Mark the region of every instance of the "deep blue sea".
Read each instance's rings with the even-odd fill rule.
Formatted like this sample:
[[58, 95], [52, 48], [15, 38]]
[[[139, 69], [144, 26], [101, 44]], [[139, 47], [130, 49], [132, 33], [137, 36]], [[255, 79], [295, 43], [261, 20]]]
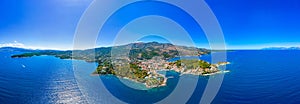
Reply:
[[[50, 56], [37, 56], [29, 58], [22, 58], [14, 59], [10, 58], [11, 55], [21, 53], [12, 51], [0, 51], [0, 104], [12, 104], [16, 103], [27, 104], [60, 103], [120, 103], [124, 102], [131, 103], [154, 103], [165, 99], [175, 91], [179, 82], [179, 79], [183, 79], [185, 85], [176, 90], [188, 90], [192, 83], [196, 81], [196, 88], [193, 92], [187, 103], [199, 103], [203, 92], [210, 77], [187, 75], [180, 76], [177, 72], [165, 72], [169, 78], [167, 86], [153, 89], [144, 89], [143, 85], [124, 79], [120, 79], [113, 76], [91, 76], [91, 72], [96, 68], [96, 64], [83, 61], [73, 60], [63, 60]], [[221, 103], [228, 104], [237, 103], [241, 104], [246, 103], [267, 103], [271, 104], [278, 103], [300, 103], [300, 51], [269, 51], [235, 51], [227, 52], [227, 60], [232, 63], [225, 68], [231, 72], [225, 74], [221, 88], [212, 103]], [[210, 55], [201, 57], [201, 59], [210, 61]], [[185, 94], [177, 94], [178, 98], [183, 97]], [[175, 102], [179, 99], [173, 99]]]

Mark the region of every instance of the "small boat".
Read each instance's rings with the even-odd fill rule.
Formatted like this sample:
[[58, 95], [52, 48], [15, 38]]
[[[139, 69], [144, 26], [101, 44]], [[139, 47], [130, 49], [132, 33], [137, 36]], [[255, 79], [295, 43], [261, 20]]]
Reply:
[[24, 69], [26, 67], [23, 63], [22, 66]]
[[174, 78], [174, 76], [169, 76], [166, 78]]
[[226, 73], [230, 72], [230, 70], [229, 70], [225, 70], [221, 72]]

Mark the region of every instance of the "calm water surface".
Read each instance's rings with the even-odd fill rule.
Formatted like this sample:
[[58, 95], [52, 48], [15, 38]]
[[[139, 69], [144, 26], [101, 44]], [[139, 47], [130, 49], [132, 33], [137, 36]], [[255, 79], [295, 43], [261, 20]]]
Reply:
[[[167, 72], [167, 76], [172, 76], [168, 82], [168, 86], [149, 90], [142, 90], [132, 89], [121, 82], [128, 82], [137, 87], [141, 87], [141, 85], [127, 80], [120, 80], [116, 77], [112, 76], [104, 76], [100, 77], [94, 76], [90, 76], [90, 74], [97, 66], [93, 63], [87, 63], [83, 61], [62, 60], [51, 56], [44, 56], [28, 58], [11, 59], [10, 56], [19, 52], [0, 51], [0, 102], [3, 103], [75, 103], [87, 103], [112, 102], [116, 103], [120, 102], [137, 103], [153, 103], [162, 100], [172, 92], [176, 86], [180, 77], [187, 80], [186, 84], [199, 78], [196, 90], [194, 91], [193, 96], [189, 99], [188, 103], [197, 103], [199, 102], [208, 79], [208, 77], [201, 77], [189, 75], [179, 76], [179, 74], [174, 72]], [[300, 68], [299, 64], [300, 60], [300, 51], [235, 51], [233, 52], [228, 52], [227, 55], [228, 59], [232, 64], [228, 65], [227, 68], [231, 72], [225, 74], [224, 80], [220, 90], [213, 103], [300, 103]], [[201, 58], [209, 61], [211, 56], [203, 56]], [[72, 63], [78, 65], [77, 69], [73, 69]], [[118, 98], [121, 100], [115, 102], [112, 97]], [[110, 95], [103, 94], [104, 91], [111, 93]]]

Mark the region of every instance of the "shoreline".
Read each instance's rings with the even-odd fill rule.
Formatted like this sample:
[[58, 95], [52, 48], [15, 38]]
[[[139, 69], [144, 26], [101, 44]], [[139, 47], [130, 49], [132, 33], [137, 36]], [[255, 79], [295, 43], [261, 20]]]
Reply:
[[[178, 72], [174, 70], [167, 69], [164, 69], [160, 70], [156, 70], [159, 71], [174, 71], [180, 74], [179, 76], [186, 75], [202, 76], [209, 76], [219, 74], [225, 73], [229, 73], [231, 71], [229, 70], [219, 70], [219, 71], [207, 74], [199, 74], [184, 72]], [[149, 89], [161, 87], [167, 86], [167, 81], [169, 78], [164, 75], [160, 74], [158, 74], [164, 77], [164, 79], [163, 83], [157, 86], [150, 86], [145, 83], [147, 82], [140, 82], [134, 79], [131, 79], [127, 77], [122, 77], [115, 75], [112, 76], [114, 76], [118, 78], [120, 78], [132, 81], [136, 83], [140, 83], [144, 85], [145, 85], [146, 88]], [[101, 76], [101, 74], [97, 74], [92, 73], [92, 74], [89, 75], [93, 76]], [[113, 74], [105, 74], [107, 75], [111, 75]]]
[[[223, 71], [218, 69], [219, 66], [223, 66], [231, 63], [229, 62], [221, 62], [213, 65], [217, 66], [216, 67], [216, 70], [218, 71], [210, 72], [203, 74], [203, 72], [198, 72], [200, 71], [194, 72], [190, 71], [186, 71], [175, 69], [165, 69], [155, 70], [155, 72], [160, 71], [174, 71], [178, 73], [180, 73], [180, 77], [182, 75], [188, 74], [198, 76], [208, 76], [217, 74], [222, 73], [226, 73], [231, 71], [227, 70], [223, 70]], [[167, 82], [168, 78], [164, 75], [159, 73], [156, 74], [159, 76], [164, 78], [162, 82], [162, 79], [159, 84], [149, 85], [148, 86], [147, 82], [146, 82], [148, 78], [145, 78], [145, 82], [141, 82], [137, 80], [139, 79], [133, 79], [125, 77], [121, 77], [117, 75], [113, 75], [115, 76], [119, 78], [126, 79], [133, 81], [137, 83], [141, 83], [147, 87], [147, 88], [152, 89], [150, 88], [155, 88], [160, 87], [167, 86]], [[73, 61], [74, 60], [83, 61], [87, 63], [96, 63], [97, 65], [97, 62], [90, 61], [88, 60], [72, 58], [63, 58], [55, 56], [53, 56], [53, 57], [64, 60], [69, 60]], [[92, 76], [101, 76], [101, 74], [98, 74], [93, 72], [89, 75]], [[26, 57], [11, 57], [14, 58], [28, 58]], [[40, 56], [52, 56], [50, 55], [37, 55]], [[188, 57], [195, 57], [193, 56], [185, 56]], [[102, 74], [105, 75], [110, 75], [108, 74]], [[30, 56], [28, 57], [32, 57], [34, 56]], [[200, 57], [202, 56], [198, 56], [196, 57]], [[157, 76], [156, 77], [153, 78], [157, 78]], [[203, 68], [202, 70], [204, 70]], [[110, 74], [112, 75], [114, 74]]]
[[[140, 82], [135, 79], [131, 79], [127, 77], [121, 77], [116, 75], [110, 74], [105, 74], [108, 75], [110, 75], [115, 76], [115, 77], [124, 79], [132, 81], [136, 83], [140, 83], [144, 85], [145, 85], [145, 87], [149, 89], [153, 88], [162, 87], [168, 85], [166, 84], [167, 82], [168, 78], [162, 75], [164, 78], [164, 79], [163, 83], [157, 86], [153, 86], [153, 87], [146, 84], [146, 82]], [[92, 73], [92, 74], [89, 75], [93, 77], [98, 76], [105, 76], [105, 75], [97, 74]]]

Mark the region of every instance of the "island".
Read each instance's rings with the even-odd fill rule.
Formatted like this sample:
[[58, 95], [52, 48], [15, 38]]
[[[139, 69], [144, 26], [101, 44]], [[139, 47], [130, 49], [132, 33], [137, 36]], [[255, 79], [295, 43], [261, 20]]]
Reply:
[[149, 88], [153, 88], [162, 86], [166, 86], [167, 79], [164, 75], [159, 73], [159, 71], [174, 71], [183, 74], [203, 75], [204, 76], [215, 74], [221, 72], [219, 66], [230, 64], [229, 62], [220, 62], [216, 64], [212, 64], [203, 60], [197, 59], [180, 59], [173, 61], [168, 60], [178, 57], [187, 56], [199, 56], [209, 54], [212, 52], [204, 48], [200, 48], [174, 45], [169, 43], [147, 42], [149, 43], [138, 42], [140, 43], [133, 43], [125, 45], [110, 47], [103, 47], [92, 49], [83, 50], [63, 51], [59, 51], [49, 50], [33, 52], [26, 53], [10, 56], [13, 58], [17, 58], [37, 56], [46, 55], [54, 56], [63, 59], [69, 59], [84, 60], [88, 62], [94, 62], [98, 63], [98, 66], [92, 74], [93, 75], [114, 75], [118, 77], [128, 79], [136, 82], [145, 84], [145, 86]]

